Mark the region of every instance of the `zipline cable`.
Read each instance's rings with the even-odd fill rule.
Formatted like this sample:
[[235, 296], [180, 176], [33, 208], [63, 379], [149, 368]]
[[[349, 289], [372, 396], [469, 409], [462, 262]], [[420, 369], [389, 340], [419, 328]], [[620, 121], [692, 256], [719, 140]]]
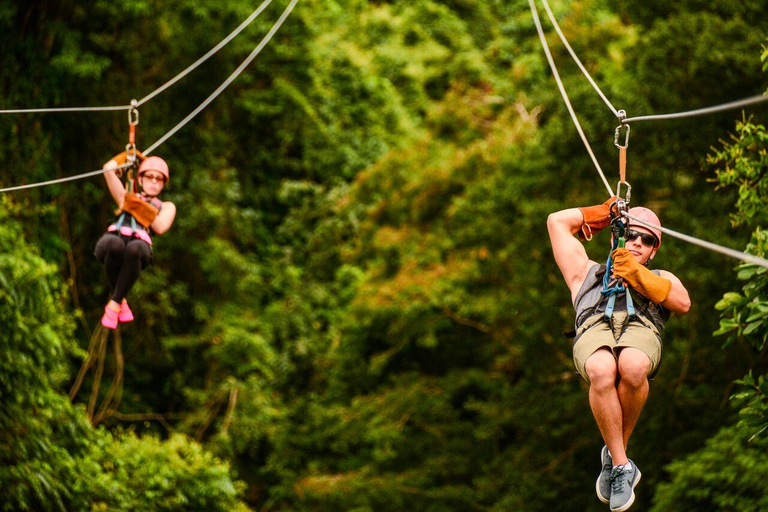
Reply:
[[624, 123], [643, 121], [675, 119], [709, 114], [741, 107], [768, 101], [768, 95], [759, 95], [709, 107], [689, 111], [674, 113], [640, 116], [622, 119], [618, 111], [614, 107], [594, 81], [572, 48], [562, 32], [550, 7], [547, 0], [541, 0], [547, 12], [548, 16], [558, 35], [571, 56], [597, 93], [616, 116]]
[[264, 0], [260, 6], [230, 34], [203, 56], [173, 78], [157, 89], [138, 101], [136, 105], [101, 106], [89, 107], [36, 108], [28, 109], [16, 109], [0, 110], [0, 114], [46, 113], [111, 111], [130, 110], [145, 103], [170, 87], [180, 80], [216, 53], [225, 46], [256, 19], [261, 13], [273, 0]]
[[[299, 0], [292, 0], [291, 2], [269, 32], [249, 56], [225, 82], [210, 96], [188, 116], [146, 150], [142, 154], [148, 155], [173, 135], [215, 99], [251, 62], [271, 39], [289, 15]], [[0, 189], [0, 193], [45, 186], [81, 179], [102, 174], [115, 169], [101, 169], [99, 170], [64, 178], [43, 182], [11, 187]], [[116, 168], [123, 169], [133, 164], [127, 163]]]
[[132, 106], [130, 105], [122, 105], [120, 106], [105, 106], [83, 107], [42, 108], [34, 109], [20, 109], [0, 110], [0, 114], [15, 114], [38, 113], [50, 113], [73, 112], [86, 112], [131, 110]]
[[571, 56], [594, 89], [617, 118], [620, 118], [618, 110], [614, 107], [593, 79], [580, 60], [570, 45], [562, 32], [550, 7], [547, 0], [542, 0], [544, 6], [548, 16], [559, 37]]
[[613, 192], [593, 152], [577, 118], [561, 80], [557, 69], [546, 41], [538, 14], [533, 0], [528, 0], [536, 28], [543, 48], [554, 77], [564, 101], [578, 132], [610, 196], [612, 196]]
[[140, 106], [165, 90], [187, 75], [189, 73], [216, 53], [233, 39], [256, 19], [261, 13], [273, 0], [264, 0], [264, 2], [238, 27], [217, 45], [207, 53], [168, 82], [145, 97], [138, 101], [137, 106]]
[[0, 189], [0, 193], [10, 192], [19, 190], [40, 187], [62, 183], [99, 175], [113, 170], [124, 169], [131, 166], [133, 164], [129, 162], [121, 165], [116, 168], [108, 169], [103, 169], [73, 176], [51, 180], [49, 181], [35, 183], [24, 185], [16, 186]]
[[[624, 216], [648, 228], [655, 229], [686, 242], [723, 254], [730, 257], [768, 268], [768, 260], [690, 236], [673, 230], [649, 223], [625, 212], [621, 212]], [[584, 136], [561, 81], [547, 44], [533, 0], [529, 0], [532, 14], [542, 45], [559, 88], [573, 120], [596, 167], [610, 195], [614, 195]], [[648, 120], [653, 118], [660, 119], [668, 119], [674, 117], [685, 117], [689, 115], [699, 115], [768, 100], [768, 96], [758, 96], [752, 98], [714, 107], [676, 114], [669, 114], [661, 116], [646, 116], [634, 119]], [[624, 120], [625, 123], [634, 120], [631, 118]], [[546, 6], [546, 0], [542, 0]], [[578, 61], [572, 52], [572, 56]]]
[[768, 260], [752, 255], [716, 244], [657, 225], [649, 223], [625, 212], [621, 212], [624, 216], [639, 224], [651, 229], [656, 229], [664, 233], [687, 242], [725, 255], [730, 257], [768, 268]]
[[209, 104], [225, 89], [229, 86], [250, 63], [256, 57], [277, 31], [285, 20], [291, 13], [298, 0], [292, 0], [291, 2], [269, 32], [243, 63], [238, 67], [223, 84], [213, 92], [203, 103], [162, 137], [142, 153], [148, 155], [172, 136], [192, 119]]
[[768, 95], [759, 95], [723, 104], [684, 112], [665, 114], [640, 116], [624, 119], [623, 123], [654, 120], [663, 120], [690, 117], [708, 114], [737, 108], [768, 101]]

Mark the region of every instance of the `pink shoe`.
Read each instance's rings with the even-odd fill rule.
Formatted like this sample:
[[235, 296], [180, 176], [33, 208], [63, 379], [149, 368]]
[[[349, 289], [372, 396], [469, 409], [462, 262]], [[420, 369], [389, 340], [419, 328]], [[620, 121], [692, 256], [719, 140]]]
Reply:
[[134, 316], [131, 310], [128, 305], [127, 301], [123, 300], [121, 303], [120, 312], [119, 310], [118, 319], [120, 323], [126, 323], [130, 322], [134, 320]]
[[118, 312], [116, 312], [107, 306], [105, 306], [105, 312], [103, 316], [101, 321], [102, 325], [108, 328], [113, 330], [117, 328], [118, 320]]

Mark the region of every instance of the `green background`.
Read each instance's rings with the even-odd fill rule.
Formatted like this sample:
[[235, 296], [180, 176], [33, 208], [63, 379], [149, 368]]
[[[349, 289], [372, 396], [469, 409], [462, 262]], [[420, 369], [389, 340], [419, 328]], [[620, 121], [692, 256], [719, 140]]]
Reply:
[[[172, 179], [161, 197], [178, 205], [178, 218], [168, 234], [155, 238], [155, 260], [128, 297], [137, 320], [121, 329], [126, 371], [119, 412], [93, 428], [84, 414], [93, 379], [88, 376], [73, 405], [67, 396], [108, 296], [107, 281], [91, 250], [115, 210], [101, 177], [0, 196], [0, 485], [2, 510], [605, 511], [593, 492], [602, 442], [589, 409], [586, 384], [573, 372], [570, 343], [561, 335], [574, 321], [569, 295], [551, 255], [545, 219], [554, 210], [603, 202], [607, 195], [581, 143], [551, 77], [525, 0], [301, 1], [276, 36], [241, 77], [208, 108], [154, 153], [169, 161]], [[672, 319], [664, 336], [664, 360], [628, 450], [644, 473], [634, 510], [759, 511], [768, 508], [768, 485], [766, 352], [768, 289], [765, 273], [666, 236], [655, 263], [683, 280], [694, 303], [688, 316]], [[154, 90], [214, 46], [257, 7], [243, 0], [2, 1], [0, 5], [0, 108], [125, 104]], [[631, 116], [689, 110], [765, 92], [768, 1], [562, 1], [552, 3], [565, 35], [614, 105]], [[629, 153], [632, 204], [652, 207], [668, 227], [734, 248], [763, 254], [768, 188], [768, 136], [762, 126], [768, 110], [765, 105], [710, 116], [633, 124]], [[126, 112], [0, 115], [0, 187], [29, 183], [96, 170], [127, 143]], [[203, 101], [255, 47], [288, 2], [276, 0], [242, 35], [179, 84], [142, 106], [137, 146], [145, 149]], [[613, 136], [616, 121], [544, 22], [556, 61], [582, 124], [612, 184], [618, 177]], [[592, 259], [605, 259], [609, 239], [603, 233], [586, 247]], [[102, 396], [115, 369], [108, 351]]]

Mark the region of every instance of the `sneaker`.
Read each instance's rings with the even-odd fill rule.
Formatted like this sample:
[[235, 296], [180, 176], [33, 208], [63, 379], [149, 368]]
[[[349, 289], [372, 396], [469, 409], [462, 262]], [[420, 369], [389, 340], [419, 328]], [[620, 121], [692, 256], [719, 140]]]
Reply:
[[118, 317], [119, 322], [123, 323], [127, 323], [133, 321], [134, 317], [132, 312], [128, 305], [127, 301], [123, 300], [121, 303], [120, 310]]
[[607, 446], [604, 446], [601, 452], [601, 457], [602, 469], [596, 483], [596, 492], [599, 499], [602, 503], [608, 504], [610, 503], [611, 489], [611, 482], [610, 478], [613, 467], [612, 462], [612, 458]]
[[117, 328], [118, 320], [118, 312], [112, 310], [109, 306], [105, 306], [105, 311], [103, 316], [101, 322], [103, 326], [113, 330]]
[[612, 512], [623, 512], [630, 508], [635, 499], [634, 488], [639, 482], [641, 477], [640, 471], [631, 459], [632, 469], [625, 469], [625, 466], [618, 466], [612, 470], [610, 478], [611, 485], [610, 508]]

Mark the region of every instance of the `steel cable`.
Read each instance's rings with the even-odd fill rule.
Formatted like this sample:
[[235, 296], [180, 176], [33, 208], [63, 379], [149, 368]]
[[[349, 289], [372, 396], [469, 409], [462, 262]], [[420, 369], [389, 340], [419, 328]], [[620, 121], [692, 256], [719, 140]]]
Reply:
[[528, 0], [536, 28], [543, 48], [558, 87], [568, 110], [579, 134], [610, 196], [614, 194], [593, 152], [577, 118], [561, 80], [544, 35], [540, 20], [533, 0]]
[[133, 163], [128, 163], [120, 165], [116, 168], [108, 169], [102, 169], [95, 171], [58, 179], [35, 183], [4, 188], [0, 189], [0, 193], [10, 192], [20, 190], [40, 187], [62, 183], [99, 175], [107, 172], [111, 170], [124, 169], [131, 166]]
[[[272, 38], [288, 16], [290, 15], [298, 0], [292, 0], [283, 13], [267, 34], [249, 56], [230, 76], [224, 83], [199, 106], [190, 114], [151, 146], [142, 153], [148, 155], [172, 136], [193, 118], [209, 104], [228, 86], [233, 82], [261, 51]], [[0, 193], [8, 192], [56, 184], [85, 178], [105, 173], [113, 169], [101, 169], [99, 170], [59, 179], [25, 185], [4, 188], [0, 189]], [[118, 166], [118, 169], [122, 169], [131, 165], [130, 163]]]
[[15, 114], [38, 113], [50, 113], [73, 112], [86, 112], [131, 110], [132, 106], [130, 105], [122, 105], [120, 106], [106, 106], [84, 107], [73, 107], [51, 108], [25, 109], [18, 109], [0, 110], [0, 114]]
[[759, 95], [709, 107], [702, 108], [689, 111], [665, 114], [659, 114], [631, 117], [632, 118], [621, 119], [619, 112], [611, 103], [593, 79], [572, 48], [561, 30], [551, 9], [547, 0], [541, 0], [544, 6], [548, 16], [560, 39], [575, 62], [597, 93], [616, 116], [624, 123], [643, 121], [675, 119], [710, 114], [768, 101], [768, 96], [764, 95]]
[[768, 260], [763, 258], [732, 249], [688, 235], [663, 227], [649, 223], [625, 212], [621, 212], [624, 216], [639, 224], [651, 229], [657, 229], [668, 235], [709, 250], [717, 252], [730, 257], [768, 268]]
[[172, 136], [185, 125], [209, 104], [240, 75], [240, 74], [260, 52], [271, 39], [291, 12], [298, 1], [299, 0], [292, 0], [281, 16], [260, 43], [246, 59], [219, 88], [218, 88], [199, 106], [191, 113], [146, 150], [142, 153], [148, 155]]
[[570, 45], [562, 32], [550, 7], [547, 0], [542, 0], [544, 6], [548, 16], [559, 37], [571, 56], [597, 93], [618, 119], [620, 117], [618, 112], [592, 78]]
[[727, 103], [699, 109], [676, 113], [654, 115], [640, 116], [628, 118], [622, 121], [625, 123], [644, 121], [673, 119], [697, 116], [723, 111], [768, 101], [768, 95], [758, 95], [752, 97]]
[[217, 45], [199, 59], [168, 82], [137, 102], [137, 106], [140, 106], [165, 90], [187, 75], [189, 73], [216, 53], [233, 39], [256, 19], [261, 13], [273, 0], [264, 0], [264, 2], [238, 27]]
[[[203, 63], [225, 46], [256, 19], [261, 13], [273, 0], [264, 0], [260, 6], [230, 34], [204, 55], [180, 73], [160, 87], [155, 90], [138, 101], [135, 106], [140, 106], [169, 88]], [[48, 113], [77, 112], [115, 111], [126, 110], [131, 110], [135, 105], [121, 105], [115, 106], [75, 107], [49, 108], [15, 109], [0, 110], [0, 114]]]

